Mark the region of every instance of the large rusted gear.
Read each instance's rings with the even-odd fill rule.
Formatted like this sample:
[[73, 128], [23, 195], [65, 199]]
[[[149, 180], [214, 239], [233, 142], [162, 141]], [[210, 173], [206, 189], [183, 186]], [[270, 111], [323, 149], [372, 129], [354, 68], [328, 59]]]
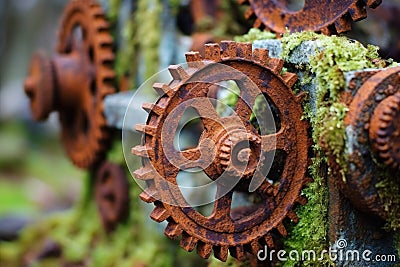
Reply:
[[348, 112], [345, 119], [346, 133], [349, 140], [348, 145], [348, 156], [346, 180], [342, 182], [343, 189], [346, 195], [352, 202], [356, 206], [367, 213], [375, 215], [383, 219], [387, 218], [387, 213], [378, 194], [376, 186], [379, 181], [379, 175], [382, 171], [376, 163], [371, 148], [376, 152], [377, 160], [387, 164], [390, 167], [398, 168], [399, 162], [399, 129], [398, 125], [399, 117], [400, 67], [395, 67], [378, 72], [365, 81], [359, 89], [350, 104]]
[[69, 3], [64, 12], [58, 41], [57, 54], [52, 58], [48, 58], [41, 54], [37, 54], [33, 57], [29, 74], [25, 81], [25, 91], [30, 99], [33, 116], [35, 120], [43, 120], [47, 118], [51, 111], [58, 111], [62, 128], [62, 140], [68, 154], [75, 165], [82, 168], [90, 168], [102, 160], [108, 147], [109, 131], [106, 125], [106, 120], [103, 114], [103, 100], [105, 96], [115, 92], [114, 81], [115, 75], [113, 69], [114, 54], [112, 50], [113, 42], [104, 12], [99, 4], [90, 0], [74, 0]]
[[97, 171], [95, 185], [95, 198], [100, 214], [101, 219], [104, 227], [107, 232], [113, 231], [119, 223], [125, 220], [129, 214], [129, 184], [124, 169], [120, 166], [110, 162], [104, 162]]
[[305, 0], [304, 5], [300, 10], [294, 11], [288, 8], [289, 0], [237, 0], [242, 4], [249, 4], [250, 6], [245, 15], [246, 19], [255, 18], [254, 28], [264, 27], [277, 33], [283, 34], [288, 30], [292, 32], [310, 31], [321, 32], [325, 34], [333, 34], [345, 32], [351, 30], [351, 25], [352, 21], [357, 21], [365, 18], [367, 15], [366, 7], [376, 8], [383, 0], [343, 0], [339, 1], [317, 0]]
[[[306, 199], [300, 195], [300, 191], [309, 180], [307, 176], [309, 138], [307, 133], [308, 123], [301, 118], [303, 113], [301, 103], [303, 97], [294, 95], [291, 89], [298, 77], [291, 73], [280, 74], [284, 62], [279, 59], [269, 58], [267, 49], [253, 49], [251, 43], [236, 43], [232, 41], [225, 41], [220, 44], [205, 44], [205, 60], [196, 52], [188, 52], [186, 56], [189, 68], [187, 71], [180, 66], [169, 66], [173, 79], [170, 84], [155, 84], [154, 87], [161, 96], [155, 104], [144, 104], [143, 108], [149, 112], [146, 125], [139, 125], [135, 128], [144, 133], [142, 145], [133, 148], [132, 153], [142, 157], [143, 166], [134, 172], [135, 177], [146, 181], [148, 188], [140, 195], [142, 200], [149, 203], [153, 202], [156, 206], [150, 217], [157, 222], [168, 221], [165, 233], [171, 239], [181, 237], [180, 246], [190, 252], [197, 246], [197, 253], [204, 258], [208, 258], [213, 251], [216, 258], [225, 261], [229, 251], [234, 258], [243, 259], [246, 253], [256, 254], [263, 246], [274, 247], [275, 236], [286, 236], [287, 232], [283, 220], [299, 221], [293, 209], [297, 203], [305, 204]], [[217, 190], [212, 215], [203, 216], [187, 203], [178, 187], [176, 178], [179, 171], [194, 167], [201, 168], [211, 180], [217, 182]], [[251, 179], [258, 175], [258, 167], [266, 164], [265, 155], [274, 150], [280, 150], [287, 155], [286, 161], [282, 162], [283, 172], [280, 181], [274, 184], [262, 175], [261, 185], [255, 191], [261, 199], [259, 203], [249, 207], [231, 208], [233, 192], [248, 192]], [[181, 151], [171, 148], [177, 125], [183, 112], [181, 108], [183, 103], [197, 110], [205, 127], [197, 147]], [[263, 135], [258, 133], [249, 121], [255, 99], [259, 94], [266, 94], [281, 113], [281, 126], [277, 132]], [[220, 117], [208, 95], [214, 84], [233, 79], [240, 87], [240, 96], [233, 115], [226, 117]], [[241, 175], [236, 185], [224, 192], [230, 179], [234, 179], [237, 175]], [[273, 166], [268, 175], [277, 171]], [[257, 91], [247, 81], [255, 85]], [[225, 175], [226, 179], [218, 180]], [[241, 147], [245, 142], [249, 145]]]

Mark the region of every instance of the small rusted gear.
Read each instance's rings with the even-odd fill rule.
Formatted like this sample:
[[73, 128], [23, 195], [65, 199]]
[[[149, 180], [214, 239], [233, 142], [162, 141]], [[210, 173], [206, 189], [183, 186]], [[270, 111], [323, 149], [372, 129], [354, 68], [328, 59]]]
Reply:
[[[216, 258], [225, 261], [229, 252], [234, 258], [243, 259], [246, 253], [256, 254], [263, 246], [274, 247], [274, 238], [288, 234], [284, 224], [285, 218], [297, 223], [298, 218], [294, 211], [296, 203], [305, 204], [306, 199], [300, 195], [300, 191], [309, 180], [307, 176], [309, 138], [307, 133], [308, 123], [301, 118], [303, 113], [301, 103], [303, 97], [294, 95], [291, 88], [298, 78], [295, 74], [287, 73], [280, 75], [284, 60], [269, 58], [267, 49], [253, 49], [251, 43], [238, 43], [231, 41], [224, 41], [219, 44], [205, 44], [205, 60], [196, 52], [188, 52], [186, 56], [189, 68], [185, 70], [182, 66], [170, 66], [169, 70], [173, 78], [170, 84], [154, 84], [154, 88], [161, 96], [155, 104], [144, 104], [143, 108], [150, 113], [146, 125], [137, 125], [136, 129], [144, 133], [142, 145], [133, 148], [132, 153], [141, 157], [144, 166], [134, 172], [135, 178], [147, 181], [147, 188], [140, 196], [143, 201], [156, 204], [150, 218], [158, 222], [169, 221], [164, 233], [172, 240], [181, 236], [180, 246], [190, 252], [197, 246], [197, 253], [204, 258], [208, 258], [213, 251]], [[177, 185], [177, 176], [179, 171], [199, 167], [211, 180], [216, 182], [217, 188], [213, 211], [210, 216], [204, 216], [187, 203]], [[172, 145], [176, 129], [183, 112], [182, 106], [196, 109], [204, 125], [204, 128], [197, 147], [181, 151], [176, 150]], [[257, 131], [250, 122], [250, 117], [255, 100], [258, 95], [266, 95], [281, 113], [281, 127], [274, 133], [262, 134]], [[208, 94], [215, 84], [230, 80], [236, 81], [240, 89], [240, 96], [233, 115], [222, 117], [218, 114]], [[283, 164], [282, 178], [276, 183], [272, 183], [257, 169], [267, 163], [266, 154], [275, 150], [282, 150], [287, 156]], [[261, 184], [255, 191], [260, 198], [260, 202], [250, 207], [231, 208], [233, 192], [241, 192], [248, 193], [253, 178], [258, 175], [262, 177]], [[239, 181], [226, 191], [227, 183], [242, 169]], [[268, 175], [277, 171], [272, 169]]]
[[64, 12], [58, 43], [57, 54], [52, 58], [48, 58], [41, 54], [37, 54], [33, 57], [29, 74], [25, 81], [25, 91], [30, 99], [33, 116], [35, 120], [45, 120], [51, 111], [58, 111], [62, 128], [62, 140], [69, 156], [75, 165], [82, 168], [90, 168], [102, 160], [108, 147], [109, 131], [106, 125], [106, 120], [103, 114], [103, 100], [105, 96], [115, 92], [114, 81], [115, 75], [113, 69], [114, 55], [112, 49], [113, 41], [108, 29], [108, 24], [101, 6], [93, 0], [74, 0], [69, 3]]
[[283, 34], [288, 30], [292, 32], [310, 31], [321, 32], [327, 35], [345, 32], [351, 30], [351, 25], [352, 21], [357, 21], [366, 18], [367, 14], [366, 7], [376, 8], [383, 0], [343, 0], [339, 1], [317, 0], [304, 0], [304, 6], [299, 10], [295, 11], [288, 8], [289, 1], [283, 0], [237, 0], [242, 4], [249, 4], [250, 6], [245, 15], [246, 19], [255, 18], [254, 27], [258, 28], [264, 27], [277, 33]]
[[110, 162], [104, 162], [97, 172], [95, 179], [95, 198], [103, 225], [106, 231], [109, 232], [113, 231], [119, 223], [125, 220], [129, 214], [129, 184], [126, 177], [124, 169], [120, 166]]
[[375, 110], [371, 121], [369, 131], [370, 141], [379, 158], [388, 166], [394, 169], [398, 169], [400, 162], [400, 93], [397, 93], [381, 101]]
[[364, 211], [384, 219], [388, 217], [377, 191], [376, 185], [379, 181], [379, 174], [381, 171], [375, 162], [373, 155], [370, 148], [374, 148], [377, 153], [378, 158], [392, 167], [398, 167], [398, 149], [399, 144], [398, 137], [398, 122], [399, 111], [398, 106], [400, 75], [400, 67], [396, 67], [380, 71], [369, 78], [358, 90], [349, 106], [349, 110], [345, 118], [346, 133], [348, 138], [348, 155], [346, 180], [342, 184], [346, 196], [352, 201], [354, 205]]

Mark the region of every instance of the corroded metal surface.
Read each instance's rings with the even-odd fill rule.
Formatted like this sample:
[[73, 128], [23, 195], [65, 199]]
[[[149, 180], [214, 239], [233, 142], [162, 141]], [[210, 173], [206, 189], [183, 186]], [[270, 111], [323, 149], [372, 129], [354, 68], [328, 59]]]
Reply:
[[317, 0], [304, 0], [304, 6], [298, 10], [290, 8], [289, 5], [292, 1], [278, 0], [237, 0], [243, 4], [251, 5], [245, 14], [246, 18], [257, 17], [253, 27], [264, 27], [278, 33], [285, 33], [287, 28], [290, 32], [313, 31], [319, 31], [326, 34], [332, 34], [345, 32], [350, 30], [352, 21], [357, 21], [363, 19], [367, 16], [366, 6], [373, 8], [378, 6], [383, 1], [379, 0], [371, 0], [367, 1], [359, 0], [343, 0], [339, 1]]
[[369, 135], [372, 146], [378, 156], [388, 167], [391, 167], [398, 170], [400, 162], [400, 94], [398, 91], [396, 94], [392, 95], [381, 101], [374, 111], [371, 121], [369, 131]]
[[[154, 87], [161, 96], [155, 104], [144, 104], [143, 108], [150, 113], [146, 125], [137, 125], [136, 129], [144, 133], [143, 144], [132, 149], [133, 153], [142, 157], [143, 167], [134, 172], [135, 178], [147, 181], [148, 188], [140, 195], [143, 201], [152, 203], [156, 206], [150, 217], [158, 222], [169, 221], [164, 233], [171, 239], [181, 238], [180, 244], [186, 251], [193, 251], [197, 247], [198, 254], [207, 259], [213, 251], [216, 258], [225, 261], [229, 251], [235, 258], [244, 259], [246, 252], [256, 255], [262, 246], [274, 247], [274, 237], [279, 236], [286, 236], [285, 218], [297, 222], [298, 218], [293, 210], [296, 204], [305, 204], [306, 200], [300, 196], [300, 190], [310, 180], [305, 176], [307, 171], [309, 140], [307, 130], [308, 124], [302, 118], [301, 95], [294, 95], [291, 88], [297, 79], [296, 75], [289, 73], [280, 75], [283, 65], [283, 60], [269, 58], [267, 49], [252, 49], [251, 44], [225, 41], [220, 44], [205, 44], [205, 60], [196, 52], [186, 53], [189, 69], [185, 70], [179, 66], [170, 66], [170, 72], [174, 79], [170, 84], [155, 84]], [[177, 176], [179, 171], [194, 167], [201, 168], [211, 181], [216, 181], [217, 187], [213, 210], [211, 216], [204, 216], [187, 203], [177, 185]], [[182, 114], [182, 104], [196, 109], [205, 127], [197, 147], [180, 151], [171, 149], [177, 125]], [[274, 133], [260, 134], [250, 122], [250, 117], [255, 100], [258, 94], [266, 94], [279, 111], [281, 122], [280, 128]], [[265, 164], [268, 152], [279, 150], [286, 155], [286, 160], [273, 164], [269, 173], [269, 177], [281, 172], [281, 178], [274, 183], [262, 176], [261, 185], [254, 190], [260, 200], [249, 207], [235, 208], [231, 206], [234, 192], [249, 193], [252, 179], [262, 174], [259, 168]], [[209, 94], [213, 84], [229, 80], [237, 81], [240, 91], [240, 96], [232, 115], [225, 117], [218, 115]], [[228, 190], [229, 182], [236, 178], [238, 182]], [[256, 85], [257, 91], [245, 79]]]
[[346, 131], [349, 140], [348, 145], [348, 171], [346, 176], [346, 180], [342, 184], [346, 196], [352, 200], [352, 203], [362, 210], [382, 218], [386, 218], [387, 214], [378, 195], [376, 185], [378, 182], [380, 171], [374, 161], [373, 155], [370, 148], [375, 148], [379, 157], [390, 166], [399, 166], [394, 163], [398, 160], [398, 153], [396, 147], [398, 147], [398, 132], [397, 121], [392, 119], [397, 119], [398, 109], [397, 103], [398, 97], [400, 77], [399, 73], [400, 67], [396, 67], [380, 71], [371, 77], [359, 88], [352, 101], [345, 119]]
[[37, 54], [33, 57], [29, 74], [25, 81], [25, 91], [30, 99], [33, 116], [35, 120], [43, 120], [47, 118], [50, 112], [58, 110], [62, 128], [62, 140], [69, 156], [75, 165], [82, 168], [90, 168], [103, 159], [106, 150], [109, 134], [103, 114], [103, 99], [107, 95], [115, 92], [113, 67], [114, 55], [112, 51], [113, 40], [109, 33], [105, 15], [99, 4], [94, 1], [77, 0], [72, 2], [66, 7], [60, 28], [57, 53], [53, 58], [48, 58], [41, 54]]
[[100, 214], [101, 219], [105, 230], [109, 232], [114, 230], [118, 224], [126, 219], [129, 214], [129, 184], [126, 177], [124, 169], [120, 166], [109, 162], [105, 162], [100, 167], [96, 175], [95, 188], [95, 198]]

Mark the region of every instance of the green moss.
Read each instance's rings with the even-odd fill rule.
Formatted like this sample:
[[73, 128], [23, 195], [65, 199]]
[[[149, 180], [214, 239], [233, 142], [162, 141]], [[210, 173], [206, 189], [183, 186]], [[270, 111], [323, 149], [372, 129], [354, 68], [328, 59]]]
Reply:
[[139, 0], [137, 3], [137, 9], [134, 14], [132, 14], [128, 21], [123, 22], [124, 27], [122, 28], [120, 44], [118, 48], [115, 67], [118, 78], [128, 76], [130, 79], [130, 84], [128, 88], [138, 86], [137, 79], [140, 66], [143, 68], [143, 80], [145, 80], [153, 75], [159, 70], [159, 55], [158, 50], [161, 39], [161, 20], [162, 4], [160, 0], [149, 1], [145, 0]]
[[[298, 251], [300, 256], [303, 250], [312, 250], [316, 251], [317, 255], [321, 255], [321, 251], [327, 248], [327, 244], [328, 198], [328, 191], [326, 188], [326, 182], [325, 177], [321, 176], [321, 166], [327, 164], [326, 159], [318, 154], [313, 160], [310, 170], [313, 181], [302, 191], [302, 195], [308, 199], [307, 205], [299, 206], [296, 210], [296, 212], [300, 218], [299, 223], [291, 227], [289, 236], [284, 242], [284, 246], [287, 252], [294, 250]], [[293, 266], [333, 266], [333, 263], [327, 259], [315, 262], [313, 261], [297, 262], [289, 260], [282, 264], [286, 267]]]
[[109, 0], [109, 8], [107, 12], [107, 16], [110, 23], [111, 24], [115, 24], [117, 21], [119, 13], [122, 0]]
[[[346, 137], [344, 123], [344, 119], [348, 109], [345, 104], [341, 103], [340, 95], [345, 89], [345, 78], [343, 73], [348, 71], [379, 67], [382, 62], [378, 56], [377, 47], [371, 46], [365, 47], [361, 44], [343, 37], [334, 36], [330, 37], [310, 32], [302, 32], [304, 33], [286, 34], [282, 39], [283, 50], [282, 56], [286, 61], [291, 56], [291, 52], [299, 46], [304, 41], [316, 41], [321, 50], [317, 48], [314, 55], [309, 56], [310, 64], [306, 66], [294, 66], [303, 72], [304, 76], [299, 86], [300, 88], [310, 82], [312, 78], [317, 82], [315, 106], [316, 110], [312, 110], [309, 102], [304, 105], [304, 118], [309, 119], [312, 127], [312, 138], [315, 145], [313, 163], [310, 169], [313, 180], [302, 192], [308, 199], [308, 203], [304, 206], [300, 206], [296, 211], [300, 219], [299, 223], [292, 228], [288, 237], [285, 241], [285, 249], [290, 250], [314, 249], [318, 253], [328, 247], [327, 236], [328, 226], [328, 192], [325, 178], [319, 175], [320, 165], [328, 162], [326, 155], [333, 155], [342, 168], [342, 178], [346, 170], [346, 156], [345, 149]], [[331, 265], [330, 261], [324, 262], [302, 262], [302, 266], [308, 265], [312, 266]], [[301, 263], [287, 262], [283, 266], [297, 266]]]
[[235, 36], [234, 39], [235, 41], [240, 42], [249, 42], [253, 43], [256, 40], [275, 39], [276, 39], [276, 35], [277, 34], [266, 31], [261, 31], [260, 29], [256, 28], [251, 28], [248, 33], [244, 35], [240, 36]]
[[[388, 213], [388, 217], [386, 227], [389, 230], [400, 232], [400, 179], [399, 175], [390, 174], [386, 167], [382, 167], [379, 173], [380, 173], [379, 181], [376, 185], [378, 192], [379, 196], [383, 203], [385, 211]], [[396, 241], [399, 242], [400, 238]], [[400, 243], [396, 244], [400, 245]]]

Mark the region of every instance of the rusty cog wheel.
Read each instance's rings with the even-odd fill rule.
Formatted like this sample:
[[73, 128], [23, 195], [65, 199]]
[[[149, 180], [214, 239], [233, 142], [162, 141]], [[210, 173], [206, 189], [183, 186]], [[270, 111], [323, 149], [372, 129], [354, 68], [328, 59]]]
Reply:
[[95, 198], [100, 214], [101, 219], [104, 227], [107, 232], [113, 231], [119, 223], [125, 220], [129, 214], [129, 185], [124, 169], [120, 166], [110, 162], [104, 162], [97, 171], [95, 185]]
[[[115, 74], [113, 70], [114, 55], [112, 50], [113, 42], [112, 38], [109, 32], [109, 26], [105, 17], [105, 14], [100, 5], [94, 1], [88, 0], [72, 1], [67, 7], [62, 22], [57, 51], [61, 54], [67, 54], [73, 57], [75, 53], [83, 60], [86, 68], [78, 70], [86, 74], [82, 79], [82, 84], [76, 84], [79, 88], [80, 101], [79, 106], [75, 104], [60, 111], [60, 117], [62, 128], [62, 138], [68, 154], [75, 164], [83, 168], [92, 166], [103, 158], [108, 147], [109, 133], [103, 113], [103, 100], [105, 96], [110, 94], [115, 93], [114, 82]], [[78, 37], [82, 37], [81, 41]]]
[[[308, 161], [308, 151], [309, 139], [307, 131], [308, 123], [302, 120], [301, 96], [294, 95], [291, 89], [298, 77], [291, 73], [279, 74], [283, 66], [283, 60], [270, 58], [266, 49], [255, 49], [253, 52], [251, 43], [236, 43], [232, 41], [225, 41], [220, 44], [205, 44], [205, 60], [196, 52], [188, 52], [186, 56], [189, 68], [185, 70], [182, 66], [170, 66], [169, 70], [173, 78], [170, 84], [154, 84], [154, 88], [161, 96], [155, 104], [144, 104], [143, 108], [150, 113], [146, 125], [137, 125], [136, 129], [144, 133], [143, 144], [132, 149], [132, 153], [142, 157], [143, 166], [134, 172], [134, 176], [138, 179], [146, 181], [148, 187], [140, 196], [143, 201], [156, 204], [150, 218], [158, 222], [168, 221], [165, 233], [171, 240], [181, 237], [180, 246], [190, 252], [197, 246], [197, 254], [206, 259], [214, 252], [214, 256], [223, 261], [227, 260], [228, 251], [236, 258], [244, 260], [246, 253], [256, 254], [263, 246], [274, 247], [276, 242], [275, 237], [288, 235], [283, 220], [299, 221], [293, 209], [297, 203], [305, 204], [306, 199], [300, 195], [300, 191], [309, 180], [306, 176]], [[201, 168], [212, 181], [216, 181], [217, 188], [212, 215], [204, 216], [187, 203], [177, 185], [177, 175], [179, 171], [194, 167]], [[255, 190], [261, 201], [250, 208], [232, 208], [232, 199], [235, 192], [248, 193], [250, 180], [258, 174], [259, 166], [265, 164], [266, 154], [274, 150], [282, 150], [287, 156], [283, 164], [282, 178], [275, 184], [262, 176], [261, 185]], [[195, 108], [204, 124], [204, 128], [197, 147], [181, 151], [171, 149], [176, 128], [182, 114], [182, 106]], [[264, 135], [257, 132], [249, 121], [255, 99], [259, 94], [268, 96], [281, 115], [281, 128], [274, 133]], [[213, 84], [234, 79], [240, 89], [240, 96], [235, 108], [235, 114], [225, 117], [219, 116], [212, 102], [208, 96]], [[228, 185], [224, 183], [234, 177], [241, 168], [242, 171], [238, 183], [224, 191]], [[226, 174], [226, 180], [218, 181]], [[276, 172], [273, 165], [270, 173]], [[248, 146], [240, 147], [247, 142]], [[250, 84], [254, 84], [255, 90]]]
[[35, 120], [45, 120], [52, 111], [58, 111], [62, 128], [62, 141], [69, 156], [75, 165], [82, 168], [91, 168], [102, 160], [108, 147], [109, 133], [103, 113], [103, 100], [106, 95], [115, 93], [114, 81], [115, 75], [113, 69], [114, 55], [112, 50], [113, 42], [105, 15], [100, 5], [93, 0], [74, 0], [69, 3], [64, 12], [58, 43], [57, 53], [53, 58], [48, 58], [41, 54], [34, 55], [29, 74], [25, 82], [25, 91], [30, 99], [33, 116]]
[[382, 172], [376, 164], [370, 148], [374, 148], [378, 159], [385, 163], [390, 167], [398, 167], [399, 161], [398, 119], [399, 113], [399, 99], [400, 67], [395, 67], [378, 72], [368, 79], [358, 90], [350, 105], [345, 119], [346, 131], [347, 135], [350, 140], [348, 150], [349, 153], [347, 166], [350, 171], [346, 174], [346, 181], [342, 183], [344, 192], [354, 205], [360, 209], [383, 219], [387, 218], [387, 214], [379, 196], [376, 186], [379, 181], [379, 176], [376, 174]]
[[394, 169], [398, 169], [400, 165], [400, 99], [400, 92], [398, 92], [381, 101], [379, 105], [376, 108], [370, 122], [369, 134], [372, 145], [379, 158], [388, 166]]
[[339, 1], [317, 0], [305, 0], [302, 8], [298, 10], [291, 9], [289, 4], [293, 1], [285, 0], [237, 0], [242, 4], [249, 4], [250, 6], [245, 15], [246, 19], [256, 18], [253, 26], [257, 28], [264, 27], [277, 33], [283, 34], [288, 30], [292, 32], [310, 31], [321, 32], [327, 35], [345, 32], [351, 30], [351, 25], [352, 21], [357, 21], [366, 18], [367, 14], [366, 7], [376, 8], [383, 0], [343, 0]]

